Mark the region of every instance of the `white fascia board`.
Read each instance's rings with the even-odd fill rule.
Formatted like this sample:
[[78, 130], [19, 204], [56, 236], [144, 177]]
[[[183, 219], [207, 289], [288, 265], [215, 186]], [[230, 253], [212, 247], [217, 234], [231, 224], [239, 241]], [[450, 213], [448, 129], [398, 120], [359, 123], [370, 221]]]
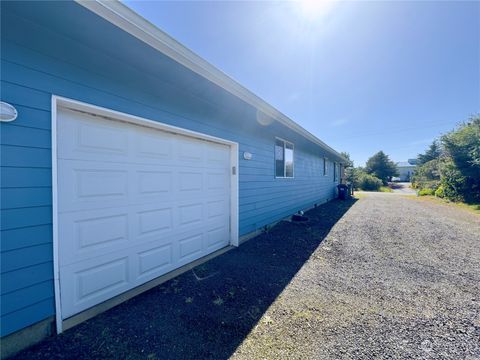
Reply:
[[315, 136], [262, 99], [241, 85], [230, 77], [184, 46], [144, 18], [119, 1], [115, 0], [74, 0], [79, 4], [142, 41], [191, 70], [226, 90], [254, 107], [268, 116], [278, 121], [335, 156], [347, 162], [340, 154]]

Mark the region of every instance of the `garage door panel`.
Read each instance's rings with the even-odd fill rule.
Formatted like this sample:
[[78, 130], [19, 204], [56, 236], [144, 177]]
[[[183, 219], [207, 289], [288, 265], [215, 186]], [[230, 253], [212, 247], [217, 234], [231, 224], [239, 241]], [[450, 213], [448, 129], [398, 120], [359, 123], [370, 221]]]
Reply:
[[113, 154], [126, 155], [128, 154], [128, 134], [126, 130], [118, 127], [100, 125], [98, 122], [92, 121], [79, 121], [72, 129], [73, 132], [77, 141], [72, 142], [72, 151], [76, 153], [81, 152], [85, 152], [89, 153], [93, 152], [96, 154], [103, 153], [109, 156]]
[[64, 110], [57, 124], [57, 132], [63, 135], [58, 137], [57, 150], [57, 154], [58, 158], [71, 159], [98, 159], [102, 157], [119, 161], [128, 157], [129, 151], [129, 135], [128, 128], [107, 120], [100, 121], [95, 117], [69, 110]]
[[137, 180], [135, 184], [136, 184], [136, 194], [142, 196], [161, 196], [172, 192], [173, 190], [172, 183], [173, 185], [173, 180], [174, 172], [166, 170], [157, 170], [149, 169], [151, 170], [144, 169], [146, 170], [138, 170], [136, 173]]
[[75, 282], [77, 286], [77, 302], [82, 302], [89, 299], [111, 291], [114, 289], [128, 284], [128, 256], [108, 263], [104, 263], [87, 269], [83, 269], [75, 273]]
[[83, 209], [113, 206], [120, 206], [128, 203], [129, 191], [129, 171], [119, 164], [110, 164], [108, 165], [83, 161], [58, 160], [58, 192], [63, 195], [59, 197], [58, 206], [60, 212]]
[[178, 207], [178, 222], [179, 228], [186, 227], [184, 226], [200, 225], [203, 220], [204, 208], [203, 202], [194, 203], [183, 205]]
[[206, 156], [208, 168], [216, 168], [225, 169], [225, 164], [229, 164], [230, 160], [230, 153], [229, 149], [222, 145], [212, 143], [207, 145], [207, 156]]
[[174, 158], [173, 148], [174, 144], [172, 136], [157, 130], [144, 128], [140, 128], [136, 134], [132, 134], [132, 141], [135, 147], [134, 153], [133, 155], [137, 162], [148, 162], [156, 165], [160, 159], [164, 164], [166, 160], [168, 162], [173, 162]]
[[195, 166], [204, 165], [205, 142], [201, 141], [195, 139], [182, 136], [177, 136], [176, 143], [177, 147], [176, 156], [176, 160], [181, 164], [185, 166], [189, 166], [190, 165]]
[[78, 263], [60, 268], [61, 274], [60, 283], [63, 294], [67, 293], [71, 296], [62, 296], [62, 305], [63, 317], [65, 318], [119, 294], [129, 289], [131, 285], [130, 268], [130, 261], [128, 253], [126, 251], [122, 254], [117, 254], [106, 257], [93, 259], [82, 263]]
[[207, 190], [219, 191], [219, 190], [224, 192], [227, 191], [229, 183], [229, 177], [226, 172], [227, 171], [208, 171], [206, 174], [206, 178]]
[[166, 207], [164, 208], [157, 208], [141, 211], [136, 213], [138, 220], [138, 229], [137, 233], [138, 237], [143, 237], [141, 236], [156, 234], [158, 235], [165, 232], [173, 230], [174, 218], [174, 210], [170, 207]]
[[[133, 288], [228, 245], [230, 238], [230, 150], [228, 146], [139, 126], [68, 111], [59, 113], [58, 132], [59, 136], [57, 165], [58, 181], [58, 229], [62, 316], [66, 318], [119, 294]], [[71, 137], [74, 141], [59, 140]]]
[[102, 170], [84, 169], [86, 170], [74, 170], [76, 179], [75, 183], [74, 194], [80, 201], [93, 199], [95, 201], [99, 201], [99, 198], [105, 199], [116, 198], [127, 198], [128, 194], [128, 171]]
[[214, 219], [229, 213], [229, 202], [224, 199], [217, 199], [219, 200], [208, 201], [206, 205], [207, 205], [206, 218], [209, 219]]
[[203, 237], [203, 233], [192, 233], [194, 234], [184, 235], [179, 239], [178, 243], [179, 247], [179, 262], [189, 262], [201, 257], [204, 251]]
[[206, 233], [206, 247], [209, 252], [224, 247], [228, 245], [229, 235], [229, 228], [223, 224], [219, 226], [209, 229]]
[[204, 176], [202, 171], [194, 171], [193, 169], [189, 171], [178, 171], [178, 192], [188, 192], [190, 193], [195, 192], [201, 192], [203, 189]]
[[140, 251], [137, 256], [138, 258], [137, 275], [136, 280], [141, 282], [148, 281], [165, 273], [174, 268], [173, 248], [173, 244], [167, 244], [165, 245], [156, 246], [153, 248], [149, 248], [148, 250]]
[[178, 171], [172, 168], [147, 165], [130, 166], [126, 170], [124, 164], [114, 163], [95, 163], [77, 160], [58, 160], [58, 172], [62, 175], [58, 177], [58, 191], [63, 194], [58, 203], [60, 212], [125, 206], [148, 203], [171, 202], [174, 197], [174, 180]]
[[112, 247], [117, 248], [123, 248], [127, 247], [131, 236], [131, 230], [129, 224], [129, 213], [126, 211], [107, 209], [103, 209], [99, 211], [75, 213], [59, 214], [59, 220], [58, 235], [60, 239], [68, 239], [59, 248], [59, 261], [60, 265], [69, 264], [100, 255], [104, 253], [108, 253]]
[[174, 228], [176, 210], [172, 204], [167, 203], [162, 205], [150, 204], [119, 208], [109, 208], [103, 209], [71, 212], [59, 214], [59, 238], [70, 239], [60, 247], [60, 264], [67, 264], [81, 261], [113, 252], [134, 247], [141, 243], [161, 240], [166, 241], [175, 236], [175, 232], [178, 227]]
[[116, 242], [118, 247], [118, 242], [126, 242], [128, 238], [128, 215], [124, 213], [102, 217], [92, 218], [75, 222], [75, 233], [77, 245], [77, 251], [93, 247], [97, 247], [99, 245], [112, 246], [112, 242]]

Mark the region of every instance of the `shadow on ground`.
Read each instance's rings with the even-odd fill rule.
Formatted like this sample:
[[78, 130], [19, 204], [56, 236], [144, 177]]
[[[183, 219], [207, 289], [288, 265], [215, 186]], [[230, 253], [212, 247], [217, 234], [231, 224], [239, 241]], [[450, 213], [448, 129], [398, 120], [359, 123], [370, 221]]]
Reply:
[[345, 201], [333, 201], [308, 212], [309, 222], [305, 224], [281, 222], [269, 231], [251, 240], [239, 247], [110, 310], [58, 336], [49, 339], [17, 355], [16, 359], [144, 359], [225, 359], [231, 356], [271, 304], [283, 290], [323, 240], [334, 225], [357, 200], [353, 199]]
[[399, 189], [403, 188], [403, 185], [399, 183], [394, 182], [390, 182], [389, 184], [388, 182], [388, 186], [392, 189]]

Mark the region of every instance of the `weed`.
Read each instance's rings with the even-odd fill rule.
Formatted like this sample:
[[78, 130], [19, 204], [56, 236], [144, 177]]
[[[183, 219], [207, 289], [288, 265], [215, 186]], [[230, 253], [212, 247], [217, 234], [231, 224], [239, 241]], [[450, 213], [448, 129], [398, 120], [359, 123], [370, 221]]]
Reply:
[[262, 233], [267, 234], [269, 233], [272, 227], [268, 225], [266, 225], [262, 227]]
[[219, 306], [220, 306], [224, 304], [224, 300], [222, 298], [218, 297], [212, 302], [216, 305]]

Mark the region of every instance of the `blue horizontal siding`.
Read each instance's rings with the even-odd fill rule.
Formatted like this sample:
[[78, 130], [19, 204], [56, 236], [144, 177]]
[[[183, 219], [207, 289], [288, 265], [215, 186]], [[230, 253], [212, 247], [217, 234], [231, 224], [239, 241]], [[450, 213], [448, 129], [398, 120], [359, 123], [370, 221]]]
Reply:
[[9, 251], [5, 251], [1, 253], [1, 274], [5, 273], [23, 268], [29, 267], [47, 262], [51, 262], [53, 259], [53, 252], [51, 242], [46, 244], [43, 244], [16, 249]]
[[13, 292], [2, 295], [1, 310], [1, 315], [2, 317], [6, 315], [20, 310], [29, 307], [32, 303], [34, 304], [52, 298], [51, 294], [53, 294], [54, 290], [53, 280], [49, 280], [18, 290]]
[[35, 187], [31, 188], [7, 188], [2, 190], [2, 196], [0, 200], [2, 210], [20, 208], [29, 207], [48, 206], [52, 206], [52, 189], [49, 187]]
[[2, 295], [20, 290], [49, 280], [53, 280], [53, 262], [47, 262], [32, 266], [0, 274], [0, 277], [2, 285], [0, 289]]
[[[39, 207], [29, 207], [17, 209], [9, 209], [1, 211], [1, 225], [0, 230], [6, 230], [34, 226], [50, 224], [52, 223], [52, 208], [49, 206], [41, 206]], [[4, 190], [2, 188], [2, 193]]]
[[2, 188], [41, 187], [51, 187], [52, 183], [52, 177], [51, 168], [21, 167], [7, 167], [2, 165], [2, 171], [0, 175], [0, 184]]
[[51, 105], [51, 94], [28, 87], [9, 82], [3, 80], [5, 75], [8, 74], [2, 67], [0, 86], [2, 101], [5, 101], [14, 105], [19, 105], [39, 110], [50, 111]]
[[29, 107], [17, 104], [12, 102], [12, 105], [14, 105], [18, 112], [17, 119], [12, 123], [2, 125], [6, 126], [10, 125], [15, 126], [29, 127], [38, 129], [51, 130], [51, 115], [50, 108], [48, 111]]
[[41, 129], [28, 127], [18, 126], [20, 124], [16, 122], [4, 124], [0, 136], [1, 143], [5, 145], [15, 145], [19, 146], [40, 148], [51, 149], [51, 133], [49, 129]]
[[35, 148], [19, 146], [4, 145], [2, 144], [0, 148], [1, 156], [1, 161], [2, 167], [32, 167], [51, 168], [51, 149]]
[[[265, 127], [257, 124], [256, 117], [257, 111], [229, 93], [184, 68], [127, 34], [74, 3], [49, 4], [45, 3], [24, 5], [23, 11], [10, 11], [23, 8], [19, 2], [2, 5], [2, 23], [1, 40], [0, 92], [2, 100], [13, 104], [19, 112], [17, 120], [11, 124], [0, 123], [1, 179], [1, 250], [2, 336], [32, 324], [54, 314], [53, 298], [51, 158], [51, 94], [62, 96], [226, 139], [239, 143], [239, 185], [240, 235], [247, 234], [302, 209], [332, 198], [334, 191], [333, 173], [323, 177], [323, 162], [324, 151], [277, 122]], [[275, 179], [274, 174], [274, 144], [276, 135], [295, 143], [295, 177], [291, 179]], [[59, 11], [46, 11], [51, 6], [62, 6], [62, 18], [49, 21]], [[244, 151], [252, 153], [252, 160], [243, 160]], [[115, 41], [105, 41], [106, 36]]]
[[1, 330], [0, 335], [4, 336], [30, 325], [43, 320], [54, 314], [55, 308], [54, 298], [51, 297], [36, 303], [34, 303], [29, 306], [1, 317]]
[[19, 228], [10, 230], [4, 230], [0, 232], [1, 240], [1, 252], [39, 245], [42, 244], [52, 243], [52, 226], [49, 224], [43, 225]]

